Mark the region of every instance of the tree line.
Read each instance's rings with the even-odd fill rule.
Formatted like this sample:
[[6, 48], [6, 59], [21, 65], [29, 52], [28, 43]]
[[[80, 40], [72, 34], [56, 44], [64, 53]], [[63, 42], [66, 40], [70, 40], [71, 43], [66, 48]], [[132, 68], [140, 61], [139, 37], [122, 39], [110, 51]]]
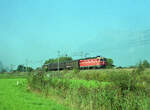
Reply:
[[135, 68], [139, 66], [140, 65], [142, 67], [146, 68], [150, 68], [150, 62], [149, 64], [148, 60], [145, 60], [141, 61], [135, 65], [128, 67], [131, 68]]
[[63, 62], [68, 61], [72, 61], [74, 59], [71, 57], [62, 57], [58, 58], [60, 59], [56, 58], [52, 59], [53, 58], [46, 60], [44, 64], [55, 63], [59, 62], [58, 61], [58, 59], [60, 63]]
[[[30, 72], [34, 70], [38, 70], [42, 68], [43, 67], [38, 67], [35, 69], [34, 69], [31, 67], [27, 67], [23, 65], [18, 65], [16, 70], [11, 71], [14, 72]], [[139, 65], [140, 65], [145, 68], [150, 68], [150, 63], [146, 60], [142, 60], [144, 61], [141, 61], [136, 65], [128, 67], [129, 68], [135, 68]], [[109, 58], [107, 58], [107, 64], [106, 68], [111, 68], [115, 67], [113, 59]], [[53, 63], [58, 63], [58, 58], [50, 58], [52, 59], [45, 60], [44, 64], [42, 65], [46, 64]], [[67, 57], [61, 57], [59, 58], [59, 62], [71, 61], [74, 59], [71, 57], [69, 57], [65, 56]], [[7, 71], [5, 67], [4, 69], [2, 62], [0, 62], [0, 73], [3, 73], [8, 71], [8, 69]]]

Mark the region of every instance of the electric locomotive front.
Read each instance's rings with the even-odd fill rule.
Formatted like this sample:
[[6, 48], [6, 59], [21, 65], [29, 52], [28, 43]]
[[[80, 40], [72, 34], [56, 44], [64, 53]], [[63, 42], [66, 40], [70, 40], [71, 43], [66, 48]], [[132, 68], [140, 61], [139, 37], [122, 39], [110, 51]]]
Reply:
[[94, 57], [83, 59], [80, 60], [80, 68], [83, 69], [90, 68], [88, 69], [93, 68], [101, 68], [106, 66], [106, 58], [98, 56], [96, 57]]

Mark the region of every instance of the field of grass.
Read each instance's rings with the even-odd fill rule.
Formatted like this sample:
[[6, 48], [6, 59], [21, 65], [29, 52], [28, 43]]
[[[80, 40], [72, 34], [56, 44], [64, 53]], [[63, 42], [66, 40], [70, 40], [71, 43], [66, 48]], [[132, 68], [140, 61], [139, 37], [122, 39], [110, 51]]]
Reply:
[[[52, 72], [36, 71], [29, 74], [25, 73], [11, 74], [4, 74], [0, 75], [0, 110], [59, 110], [150, 110], [150, 69], [109, 69], [104, 69], [102, 70], [81, 70], [83, 71], [75, 70], [65, 70], [58, 73], [56, 71]], [[17, 81], [20, 83], [17, 85]]]
[[130, 69], [106, 69], [102, 70], [85, 70], [79, 71], [75, 70], [71, 71], [66, 70], [59, 73], [55, 72], [51, 72], [33, 75], [29, 81], [29, 84], [32, 89], [35, 90], [45, 91], [45, 93], [47, 96], [51, 95], [59, 97], [62, 99], [65, 105], [71, 106], [71, 108], [81, 110], [149, 110], [150, 100], [150, 86], [149, 88], [150, 80], [150, 70], [148, 69], [143, 70], [141, 69], [134, 69], [136, 70]]
[[[6, 76], [5, 79], [0, 79], [0, 110], [70, 110], [62, 105], [56, 104], [57, 103], [49, 99], [45, 99], [43, 96], [34, 94], [27, 90], [27, 83], [26, 79], [16, 78], [18, 79], [10, 79], [10, 76], [9, 79], [6, 79]], [[17, 86], [17, 81], [19, 82]], [[2, 75], [0, 76], [1, 78], [2, 76]], [[4, 78], [4, 76], [2, 77]]]

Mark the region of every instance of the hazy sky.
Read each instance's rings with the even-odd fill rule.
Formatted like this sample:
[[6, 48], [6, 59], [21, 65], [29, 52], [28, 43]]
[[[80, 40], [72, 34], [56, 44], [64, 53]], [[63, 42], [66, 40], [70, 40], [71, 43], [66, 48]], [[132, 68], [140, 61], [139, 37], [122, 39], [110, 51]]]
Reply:
[[113, 58], [116, 65], [128, 66], [136, 63], [140, 60], [146, 59], [150, 61], [150, 13], [149, 15], [150, 7], [150, 0], [84, 0], [0, 0], [0, 62], [1, 60], [6, 67], [12, 64], [18, 65], [19, 64], [24, 64], [26, 59], [29, 61], [31, 66], [39, 65], [39, 61], [44, 60], [51, 58], [57, 57], [57, 51], [60, 50], [62, 55], [64, 54], [75, 55], [81, 53], [81, 52], [90, 54], [87, 56], [94, 56], [101, 55], [105, 57]]

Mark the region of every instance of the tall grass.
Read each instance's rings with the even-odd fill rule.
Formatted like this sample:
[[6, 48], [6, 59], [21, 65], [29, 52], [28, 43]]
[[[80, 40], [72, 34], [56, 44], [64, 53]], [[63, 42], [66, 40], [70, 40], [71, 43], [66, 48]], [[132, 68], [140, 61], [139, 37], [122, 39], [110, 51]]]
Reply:
[[[41, 91], [47, 91], [44, 93], [48, 96], [50, 93], [59, 97], [63, 98], [64, 104], [70, 105], [71, 106], [75, 108], [73, 109], [86, 110], [149, 110], [149, 89], [150, 77], [149, 70], [144, 71], [144, 68], [138, 67], [137, 69], [128, 71], [129, 70], [114, 70], [90, 71], [75, 71], [77, 70], [71, 71], [66, 71], [69, 73], [64, 73], [60, 75], [56, 74], [48, 78], [46, 78], [46, 76], [43, 71], [43, 73], [39, 73], [35, 75], [33, 75], [29, 81], [30, 87], [34, 89], [37, 89]], [[89, 72], [91, 73], [86, 73]]]

